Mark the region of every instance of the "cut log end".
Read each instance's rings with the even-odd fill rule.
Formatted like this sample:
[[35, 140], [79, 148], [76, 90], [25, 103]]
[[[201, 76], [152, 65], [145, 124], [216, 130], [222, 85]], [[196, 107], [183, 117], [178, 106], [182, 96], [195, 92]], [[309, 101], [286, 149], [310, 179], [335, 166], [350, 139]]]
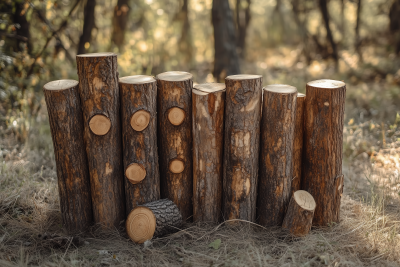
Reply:
[[145, 168], [143, 165], [136, 163], [131, 163], [126, 169], [125, 174], [128, 179], [132, 184], [136, 184], [140, 182], [146, 177], [146, 173], [147, 173]]
[[306, 95], [302, 93], [298, 93], [297, 96], [297, 98], [301, 98], [306, 97]]
[[43, 88], [46, 90], [53, 91], [59, 91], [69, 89], [74, 87], [78, 85], [79, 82], [75, 80], [72, 80], [66, 79], [64, 80], [60, 80], [52, 81], [48, 83], [45, 84]]
[[136, 75], [132, 76], [128, 76], [120, 78], [119, 81], [120, 83], [129, 84], [140, 84], [151, 83], [156, 81], [154, 78], [154, 77], [146, 75]]
[[293, 93], [297, 92], [297, 88], [289, 85], [279, 84], [272, 84], [274, 85], [269, 85], [263, 88], [266, 92], [267, 91], [275, 93], [279, 93], [284, 94]]
[[260, 75], [241, 74], [237, 75], [231, 75], [226, 77], [226, 79], [231, 80], [241, 80], [258, 79], [263, 77]]
[[155, 232], [156, 226], [156, 218], [152, 211], [149, 208], [141, 206], [134, 209], [129, 215], [126, 221], [126, 229], [127, 233], [131, 240], [135, 242], [140, 244], [152, 238]]
[[197, 84], [193, 86], [193, 88], [199, 91], [206, 93], [213, 93], [221, 91], [225, 91], [226, 89], [226, 87], [224, 83], [206, 83], [202, 84]]
[[132, 128], [136, 131], [142, 131], [147, 128], [148, 125], [150, 121], [151, 116], [149, 112], [144, 110], [139, 110], [132, 115], [130, 122]]
[[312, 81], [307, 83], [307, 86], [315, 87], [320, 88], [329, 89], [333, 89], [340, 88], [345, 86], [345, 83], [341, 81], [325, 79], [320, 79], [322, 80], [318, 80]]
[[182, 124], [185, 118], [185, 112], [183, 109], [176, 107], [174, 107], [170, 109], [168, 113], [168, 118], [171, 123], [172, 124], [176, 126]]
[[192, 79], [193, 75], [187, 72], [177, 71], [171, 71], [169, 72], [165, 72], [157, 75], [157, 79], [165, 81], [185, 81], [191, 79]]
[[294, 193], [294, 199], [299, 206], [305, 210], [314, 211], [316, 207], [316, 203], [314, 199], [311, 194], [306, 191], [303, 190], [299, 190]]
[[182, 173], [185, 167], [185, 166], [184, 162], [180, 159], [174, 159], [170, 162], [169, 166], [169, 170], [173, 173], [177, 174]]
[[107, 116], [103, 115], [95, 115], [90, 119], [89, 126], [92, 132], [97, 135], [104, 135], [108, 133], [111, 127], [111, 122], [109, 118]]
[[111, 52], [102, 52], [100, 53], [89, 53], [77, 55], [77, 57], [103, 57], [112, 56], [116, 56], [116, 54]]

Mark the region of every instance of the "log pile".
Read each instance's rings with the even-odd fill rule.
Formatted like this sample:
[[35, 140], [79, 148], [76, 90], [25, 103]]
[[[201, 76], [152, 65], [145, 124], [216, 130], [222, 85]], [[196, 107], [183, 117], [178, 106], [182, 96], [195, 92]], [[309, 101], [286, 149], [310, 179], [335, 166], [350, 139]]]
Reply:
[[306, 96], [297, 92], [297, 88], [287, 85], [270, 85], [262, 88], [262, 75], [240, 75], [227, 76], [224, 84], [193, 84], [192, 75], [186, 72], [164, 72], [155, 77], [140, 75], [118, 78], [117, 56], [113, 52], [77, 55], [79, 81], [61, 80], [47, 83], [43, 88], [48, 110], [56, 163], [62, 219], [66, 230], [71, 233], [86, 231], [93, 224], [108, 228], [124, 226], [128, 235], [135, 243], [142, 243], [149, 239], [178, 231], [186, 221], [205, 222], [218, 222], [227, 220], [256, 222], [264, 226], [281, 226], [295, 236], [308, 235], [312, 225], [325, 226], [339, 222], [340, 200], [343, 192], [342, 153], [344, 109], [346, 86], [342, 81], [320, 80], [306, 83]]

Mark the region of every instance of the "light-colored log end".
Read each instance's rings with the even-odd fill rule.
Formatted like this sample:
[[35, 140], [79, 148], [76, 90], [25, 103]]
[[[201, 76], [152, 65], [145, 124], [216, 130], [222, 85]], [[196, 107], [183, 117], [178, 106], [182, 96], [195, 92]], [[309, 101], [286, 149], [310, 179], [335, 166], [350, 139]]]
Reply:
[[295, 93], [297, 92], [297, 88], [289, 85], [281, 84], [271, 84], [273, 85], [269, 85], [263, 88], [266, 91], [274, 93], [283, 94], [288, 94]]
[[136, 131], [142, 131], [147, 128], [148, 125], [150, 121], [151, 116], [149, 112], [144, 110], [138, 110], [138, 111], [134, 113], [131, 117], [130, 123], [132, 128]]
[[232, 80], [244, 80], [255, 79], [262, 78], [262, 76], [260, 75], [243, 74], [237, 74], [239, 75], [231, 75], [226, 77], [225, 79]]
[[174, 159], [170, 162], [169, 166], [169, 170], [173, 173], [178, 174], [184, 171], [185, 166], [184, 162], [180, 159]]
[[133, 76], [129, 76], [123, 77], [119, 79], [119, 82], [125, 84], [142, 84], [151, 83], [156, 81], [154, 77], [146, 75], [135, 75]]
[[172, 124], [176, 126], [182, 124], [185, 118], [185, 112], [183, 109], [176, 107], [172, 107], [174, 108], [169, 109], [168, 114], [168, 118], [171, 123]]
[[317, 80], [309, 82], [306, 84], [309, 86], [317, 88], [332, 89], [340, 88], [345, 86], [346, 85], [344, 82], [335, 80], [325, 79], [320, 79], [322, 80]]
[[110, 119], [107, 116], [99, 114], [94, 116], [90, 119], [89, 126], [92, 132], [97, 135], [104, 135], [108, 133], [111, 127], [111, 123]]
[[221, 91], [225, 91], [226, 90], [226, 86], [225, 83], [205, 83], [203, 84], [197, 84], [193, 86], [194, 89], [207, 93], [213, 93]]
[[146, 177], [146, 173], [147, 173], [145, 168], [143, 165], [136, 163], [131, 163], [126, 169], [125, 174], [128, 179], [132, 184], [136, 184], [140, 182]]
[[69, 89], [75, 87], [79, 82], [75, 80], [65, 79], [64, 80], [60, 80], [52, 81], [47, 83], [42, 87], [46, 90], [53, 91], [59, 91]]
[[170, 72], [166, 72], [159, 74], [158, 74], [156, 78], [159, 80], [168, 81], [183, 81], [187, 80], [192, 79], [193, 75], [187, 72], [177, 71], [168, 71]]
[[297, 95], [297, 99], [298, 98], [306, 97], [306, 95], [302, 93], [298, 93]]
[[111, 52], [101, 52], [99, 53], [92, 53], [80, 54], [76, 56], [78, 57], [101, 57], [116, 56], [116, 54]]
[[128, 235], [130, 239], [136, 243], [140, 244], [145, 242], [146, 240], [150, 240], [153, 236], [155, 232], [156, 226], [156, 218], [152, 211], [146, 207], [137, 207], [132, 210], [128, 217], [126, 221], [126, 230]]
[[294, 193], [294, 199], [299, 206], [305, 210], [314, 211], [316, 207], [316, 203], [312, 195], [306, 191], [303, 190], [299, 190]]

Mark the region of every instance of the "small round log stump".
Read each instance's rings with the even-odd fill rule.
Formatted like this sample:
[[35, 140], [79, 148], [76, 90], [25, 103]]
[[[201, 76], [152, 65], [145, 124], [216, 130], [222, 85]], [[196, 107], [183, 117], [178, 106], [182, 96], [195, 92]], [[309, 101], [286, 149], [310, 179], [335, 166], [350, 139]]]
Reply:
[[221, 83], [209, 83], [207, 84], [199, 84], [194, 86], [192, 97], [193, 133], [193, 193], [193, 213], [194, 221], [200, 221], [219, 222], [221, 215], [222, 194], [223, 152], [224, 119], [225, 99], [225, 84]]
[[121, 101], [122, 138], [123, 140], [123, 159], [125, 170], [125, 185], [126, 207], [127, 215], [137, 206], [146, 203], [160, 199], [160, 181], [158, 159], [157, 136], [157, 86], [156, 81], [152, 76], [138, 75], [119, 78]]
[[314, 216], [313, 224], [320, 226], [327, 226], [333, 222], [339, 222], [340, 202], [343, 189], [342, 159], [343, 141], [343, 132], [346, 86], [344, 82], [332, 80], [318, 80], [307, 83], [306, 90], [304, 136], [304, 144], [302, 178], [302, 189], [309, 192], [315, 199], [317, 205]]
[[311, 228], [315, 209], [316, 205], [315, 201], [311, 194], [310, 195], [307, 191], [299, 190], [294, 193], [292, 197], [286, 214], [283, 223], [282, 228], [289, 230], [291, 234], [297, 237], [304, 236], [308, 234]]
[[173, 233], [179, 230], [183, 222], [182, 217], [177, 206], [169, 199], [162, 199], [156, 201], [150, 202], [140, 206], [135, 207], [128, 216], [126, 223], [126, 231], [131, 240], [137, 243], [142, 243], [155, 237], [159, 237], [164, 235]]
[[247, 220], [254, 223], [256, 216], [256, 200], [258, 176], [259, 156], [259, 150], [262, 91], [262, 76], [258, 75], [235, 75], [229, 76], [225, 79], [226, 89], [225, 114], [223, 181], [223, 197], [222, 205], [224, 220], [237, 219]]
[[193, 207], [192, 205], [193, 189], [192, 176], [192, 109], [192, 74], [185, 72], [172, 71], [174, 72], [167, 72], [157, 75], [157, 83], [158, 93], [157, 97], [158, 131], [158, 140], [161, 188], [161, 197], [171, 199], [178, 207], [185, 222], [192, 214]]
[[301, 170], [302, 162], [303, 144], [304, 122], [304, 105], [306, 97], [304, 94], [298, 92], [297, 97], [296, 114], [295, 125], [294, 136], [293, 159], [293, 169], [292, 190], [292, 194], [297, 191], [301, 189]]
[[125, 220], [125, 201], [123, 179], [124, 175], [122, 157], [122, 147], [120, 117], [120, 101], [118, 84], [117, 61], [117, 56], [112, 53], [94, 53], [92, 54], [84, 54], [76, 56], [79, 81], [79, 90], [82, 107], [84, 123], [84, 133], [83, 138], [85, 142], [89, 168], [93, 210], [95, 223], [98, 223], [105, 227], [119, 227], [121, 221]]
[[43, 89], [49, 116], [50, 127], [52, 135], [57, 171], [60, 205], [63, 223], [69, 233], [77, 233], [85, 231], [93, 222], [92, 207], [90, 191], [90, 180], [84, 141], [83, 142], [84, 126], [78, 87], [78, 81], [72, 80], [58, 80], [45, 84]]
[[258, 202], [257, 201], [258, 223], [265, 226], [277, 226], [282, 224], [291, 196], [291, 189], [293, 165], [293, 148], [296, 108], [297, 92], [297, 88], [287, 85], [278, 85], [270, 85], [264, 88], [262, 117], [261, 124], [261, 143]]

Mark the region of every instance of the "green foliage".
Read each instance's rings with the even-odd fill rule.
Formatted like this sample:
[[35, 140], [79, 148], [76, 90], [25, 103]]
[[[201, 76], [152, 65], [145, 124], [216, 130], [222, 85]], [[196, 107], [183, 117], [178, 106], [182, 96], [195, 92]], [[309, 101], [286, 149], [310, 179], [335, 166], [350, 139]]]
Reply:
[[214, 241], [210, 243], [208, 247], [212, 248], [216, 250], [219, 249], [219, 248], [221, 244], [221, 239], [218, 239], [214, 240]]

